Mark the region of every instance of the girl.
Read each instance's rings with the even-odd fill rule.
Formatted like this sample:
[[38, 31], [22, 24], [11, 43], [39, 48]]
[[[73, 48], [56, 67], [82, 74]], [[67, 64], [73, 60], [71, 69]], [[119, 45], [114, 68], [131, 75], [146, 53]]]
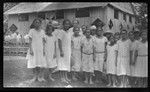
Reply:
[[[69, 29], [69, 33], [70, 31], [72, 36], [73, 34], [73, 28], [75, 27], [79, 27], [79, 21], [77, 20], [73, 20], [72, 23], [73, 27], [72, 27]], [[82, 35], [83, 34], [81, 30], [81, 29], [80, 27], [79, 34]]]
[[79, 33], [79, 29], [80, 31], [79, 27], [74, 27], [73, 32], [74, 30], [74, 35], [72, 37], [72, 53], [73, 63], [72, 70], [74, 73], [73, 74], [73, 78], [72, 79], [76, 81], [77, 80], [76, 75], [77, 77], [77, 72], [79, 74], [81, 66], [81, 35]]
[[41, 20], [39, 19], [35, 19], [33, 22], [34, 28], [30, 29], [28, 36], [29, 36], [29, 40], [30, 46], [29, 51], [30, 55], [27, 56], [28, 62], [27, 68], [28, 66], [28, 68], [32, 68], [33, 70], [34, 75], [35, 75], [33, 79], [30, 81], [32, 82], [36, 80], [37, 78], [39, 82], [40, 81], [45, 81], [44, 76], [44, 71], [43, 71], [46, 66], [46, 61], [44, 57], [45, 55], [43, 46], [44, 44], [44, 39], [45, 35], [44, 31], [40, 29], [41, 24]]
[[95, 41], [94, 45], [95, 51], [95, 57], [94, 68], [94, 72], [96, 79], [95, 77], [95, 82], [98, 83], [99, 83], [99, 79], [102, 79], [99, 77], [101, 77], [103, 72], [103, 68], [104, 60], [106, 56], [105, 57], [106, 53], [105, 55], [106, 52], [106, 49], [105, 49], [107, 41], [107, 38], [103, 36], [103, 32], [102, 28], [99, 27], [96, 32], [97, 32], [97, 34], [95, 38], [94, 37]]
[[82, 27], [81, 27], [83, 35], [85, 35], [85, 34], [87, 27], [88, 26], [82, 25]]
[[134, 62], [135, 60], [135, 75], [138, 77], [140, 77], [138, 81], [140, 85], [139, 84], [140, 87], [144, 85], [146, 88], [147, 85], [147, 83], [148, 79], [147, 81], [148, 75], [148, 44], [147, 37], [147, 33], [148, 32], [145, 31], [141, 32], [140, 37], [141, 35], [141, 39], [142, 38], [140, 42], [138, 42], [135, 53], [134, 56], [135, 54]]
[[70, 27], [71, 23], [70, 20], [67, 19], [63, 21], [63, 30], [59, 31], [59, 34], [57, 35], [58, 39], [58, 43], [60, 52], [60, 56], [58, 62], [58, 68], [61, 72], [61, 81], [67, 83], [71, 81], [68, 79], [67, 73], [70, 72], [70, 66], [71, 52], [71, 32], [68, 31]]
[[120, 33], [118, 32], [117, 31], [114, 35], [116, 42], [119, 40], [120, 40]]
[[54, 26], [53, 28], [52, 24], [48, 23], [50, 24], [47, 24], [45, 32], [46, 35], [45, 40], [46, 38], [45, 49], [46, 59], [47, 63], [47, 67], [48, 67], [50, 72], [49, 77], [49, 78], [51, 81], [55, 81], [52, 77], [52, 73], [54, 70], [54, 68], [55, 70], [57, 66], [56, 59], [56, 40], [57, 40], [55, 36], [53, 35], [52, 34], [53, 30], [54, 32]]
[[107, 70], [106, 68], [107, 71], [109, 82], [108, 86], [112, 86], [115, 87], [116, 85], [115, 86], [116, 78], [116, 66], [117, 68], [116, 64], [117, 60], [117, 56], [116, 53], [117, 55], [116, 49], [117, 51], [117, 45], [114, 43], [116, 43], [115, 38], [113, 35], [113, 33], [110, 37], [109, 44], [108, 42], [107, 49], [107, 59], [106, 64], [107, 62], [106, 66], [107, 64]]
[[94, 61], [93, 63], [94, 59], [94, 56], [93, 58], [94, 54], [94, 40], [91, 36], [90, 34], [90, 30], [88, 28], [86, 31], [86, 37], [83, 38], [81, 42], [81, 47], [82, 57], [81, 55], [82, 61], [82, 71], [84, 72], [85, 76], [85, 81], [83, 82], [93, 84], [92, 78], [94, 70]]
[[94, 36], [92, 37], [96, 36], [96, 25], [95, 27], [94, 25], [90, 27], [91, 32], [91, 36]]
[[126, 87], [127, 85], [128, 79], [127, 78], [127, 74], [128, 76], [130, 71], [129, 62], [130, 46], [129, 41], [127, 35], [127, 31], [126, 30], [122, 30], [121, 33], [121, 40], [119, 40], [117, 44], [118, 46], [117, 45], [118, 49], [117, 50], [118, 52], [117, 57], [118, 55], [117, 66], [117, 75], [120, 76], [121, 83], [121, 87]]

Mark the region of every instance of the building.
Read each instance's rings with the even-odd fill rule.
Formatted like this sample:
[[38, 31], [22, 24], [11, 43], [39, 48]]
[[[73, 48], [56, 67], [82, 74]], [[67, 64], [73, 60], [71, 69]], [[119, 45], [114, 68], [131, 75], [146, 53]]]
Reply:
[[126, 3], [120, 2], [122, 3], [111, 2], [105, 3], [107, 2], [83, 2], [85, 3], [79, 2], [60, 2], [62, 3], [56, 2], [46, 2], [42, 3], [21, 3], [15, 6], [9, 10], [4, 13], [4, 14], [8, 15], [8, 28], [10, 28], [13, 24], [17, 27], [17, 31], [21, 34], [24, 35], [28, 33], [29, 29], [30, 26], [32, 22], [36, 17], [49, 18], [54, 18], [62, 23], [63, 19], [70, 19], [71, 21], [75, 19], [78, 19], [80, 23], [79, 25], [89, 25], [95, 20], [98, 18], [105, 23], [104, 30], [105, 31], [109, 30], [108, 29], [108, 25], [110, 20], [111, 19], [113, 23], [112, 32], [118, 32], [119, 30], [120, 24], [122, 24], [124, 28], [128, 29], [129, 31], [132, 30], [135, 25], [135, 13], [133, 5], [130, 3]]

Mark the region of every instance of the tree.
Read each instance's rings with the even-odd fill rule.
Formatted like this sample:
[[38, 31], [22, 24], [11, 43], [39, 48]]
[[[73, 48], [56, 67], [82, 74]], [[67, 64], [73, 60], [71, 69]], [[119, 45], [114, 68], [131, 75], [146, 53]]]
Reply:
[[147, 3], [138, 3], [138, 5], [139, 6], [135, 7], [137, 11], [138, 15], [138, 22], [141, 24], [138, 25], [140, 30], [146, 30], [148, 26], [147, 23], [148, 25], [148, 14], [147, 7]]

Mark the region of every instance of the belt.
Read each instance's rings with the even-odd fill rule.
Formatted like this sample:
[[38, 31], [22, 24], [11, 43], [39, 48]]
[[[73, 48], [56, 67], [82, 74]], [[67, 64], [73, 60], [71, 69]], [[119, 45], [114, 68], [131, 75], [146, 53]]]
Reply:
[[89, 53], [81, 52], [84, 54], [89, 55], [90, 55], [94, 53]]
[[101, 52], [94, 52], [97, 53], [105, 53], [105, 51]]
[[137, 55], [140, 57], [146, 57], [148, 55]]

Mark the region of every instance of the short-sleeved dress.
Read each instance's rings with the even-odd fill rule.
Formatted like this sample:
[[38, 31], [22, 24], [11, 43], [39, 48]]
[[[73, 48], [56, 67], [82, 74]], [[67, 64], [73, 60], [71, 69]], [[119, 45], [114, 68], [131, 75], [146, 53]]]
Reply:
[[138, 52], [137, 62], [135, 64], [135, 76], [140, 77], [148, 77], [148, 42], [144, 43], [140, 42], [138, 42], [138, 45], [136, 49]]
[[72, 36], [72, 58], [73, 62], [72, 71], [80, 71], [81, 69], [81, 36], [76, 37]]
[[117, 68], [115, 64], [116, 62], [116, 56], [117, 44], [112, 45], [114, 46], [107, 45], [107, 59], [106, 64], [107, 62], [106, 66], [107, 64], [107, 70], [106, 68], [107, 74], [116, 74], [116, 68]]
[[93, 57], [94, 43], [94, 39], [92, 37], [88, 40], [85, 36], [84, 39], [83, 37], [81, 42], [82, 50], [82, 71], [86, 72], [90, 72], [93, 73], [94, 71], [94, 66]]
[[52, 57], [54, 56], [55, 53], [56, 55], [55, 50], [55, 44], [56, 40], [57, 40], [55, 36], [51, 35], [53, 36], [47, 36], [47, 34], [45, 38], [46, 40], [45, 47], [45, 51], [47, 64], [47, 68], [55, 68], [57, 65], [56, 58]]
[[[58, 70], [66, 71], [70, 72], [71, 67], [70, 69], [71, 63], [70, 65], [71, 55], [71, 33], [67, 31], [67, 32], [63, 30], [59, 30], [57, 36], [57, 38], [61, 40], [62, 42], [62, 49], [64, 53], [64, 55], [62, 58], [59, 53], [58, 60]], [[59, 52], [60, 54], [60, 51]]]
[[39, 32], [34, 29], [32, 29], [29, 31], [29, 35], [28, 36], [32, 38], [32, 43], [31, 44], [33, 51], [34, 56], [33, 54], [33, 56], [29, 54], [29, 51], [27, 55], [28, 62], [27, 67], [30, 68], [40, 67], [45, 68], [47, 67], [47, 65], [44, 54], [43, 53], [44, 49], [43, 48], [43, 39], [45, 36], [44, 30], [39, 31]]
[[117, 47], [118, 52], [117, 65], [117, 75], [130, 75], [130, 68], [129, 64], [130, 50], [130, 41], [128, 40], [124, 41], [124, 42], [120, 40], [117, 42], [118, 47], [117, 45], [118, 49]]
[[107, 38], [105, 37], [100, 38], [94, 37], [95, 41], [95, 43], [94, 44], [96, 57], [94, 65], [94, 70], [100, 71], [103, 72], [104, 56], [105, 54], [105, 43], [107, 42]]
[[[136, 51], [138, 41], [136, 40], [133, 42], [131, 42], [130, 49], [131, 52], [132, 50], [132, 54], [133, 52], [131, 59], [132, 57], [132, 61], [129, 62], [135, 62], [134, 59], [135, 49]], [[130, 65], [130, 76], [135, 76], [135, 65]]]

